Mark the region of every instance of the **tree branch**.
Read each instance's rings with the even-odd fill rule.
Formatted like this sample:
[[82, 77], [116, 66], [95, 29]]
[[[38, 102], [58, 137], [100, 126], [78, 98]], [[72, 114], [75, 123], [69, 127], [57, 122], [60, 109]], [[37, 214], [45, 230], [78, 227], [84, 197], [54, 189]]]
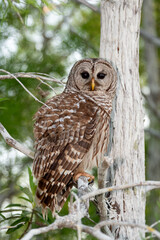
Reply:
[[[47, 74], [41, 73], [31, 72], [33, 73], [29, 72], [27, 73], [21, 72], [17, 73], [13, 73], [12, 75], [0, 75], [0, 80], [11, 79], [15, 79], [15, 77], [24, 78], [36, 79], [40, 79], [44, 81], [49, 81], [64, 85], [62, 82], [63, 81], [58, 80], [51, 76]], [[1, 69], [0, 70], [1, 71], [6, 72], [5, 70]]]
[[81, 197], [81, 201], [82, 199], [83, 201], [89, 198], [91, 198], [97, 195], [103, 194], [109, 192], [115, 191], [129, 189], [127, 188], [141, 187], [145, 187], [145, 192], [155, 189], [160, 188], [160, 181], [146, 181], [144, 182], [128, 184], [119, 186], [113, 186], [101, 189], [98, 189], [91, 192]]
[[158, 110], [157, 106], [154, 102], [151, 97], [145, 94], [144, 93], [143, 91], [142, 94], [150, 108], [150, 110], [154, 113], [156, 117], [160, 120], [160, 112]]
[[125, 226], [129, 226], [133, 228], [137, 228], [144, 229], [148, 232], [152, 233], [153, 234], [160, 239], [160, 232], [159, 232], [155, 229], [154, 228], [147, 225], [138, 224], [136, 223], [125, 222], [110, 220], [106, 220], [108, 221], [104, 221], [97, 224], [94, 228], [101, 228], [106, 225], [112, 226], [114, 225]]
[[90, 9], [94, 11], [95, 12], [100, 13], [100, 8], [97, 7], [92, 4], [91, 4], [85, 0], [73, 0], [76, 2], [80, 4], [82, 4], [86, 6]]
[[21, 222], [13, 226], [8, 226], [2, 227], [1, 226], [0, 231], [6, 229], [8, 230], [9, 229], [15, 228], [20, 225], [25, 225], [25, 222]]
[[[37, 229], [33, 229], [28, 232], [22, 239], [23, 240], [29, 240], [33, 238], [33, 236], [34, 236], [51, 231], [64, 228], [69, 228], [74, 229], [76, 230], [78, 226], [77, 223], [77, 215], [71, 215], [73, 214], [62, 217], [58, 217], [55, 221], [55, 222], [46, 227], [39, 228]], [[93, 227], [86, 226], [82, 224], [78, 227], [80, 227], [82, 231], [92, 235], [93, 236], [100, 240], [111, 240], [111, 238], [107, 236], [98, 229], [95, 229], [94, 231]]]
[[150, 34], [143, 29], [141, 27], [140, 33], [143, 38], [149, 42], [152, 43], [158, 47], [160, 47], [160, 38], [154, 36]]
[[[58, 229], [65, 228], [69, 228], [74, 229], [78, 231], [78, 237], [82, 236], [81, 235], [81, 231], [85, 232], [95, 237], [100, 240], [111, 240], [113, 239], [101, 232], [100, 228], [93, 229], [95, 228], [87, 226], [81, 224], [81, 220], [84, 216], [88, 215], [88, 199], [84, 201], [80, 201], [80, 199], [75, 193], [71, 193], [75, 196], [76, 200], [74, 203], [72, 203], [69, 209], [69, 214], [66, 216], [61, 217], [57, 215], [57, 217], [54, 223], [50, 224], [49, 226], [31, 230], [21, 239], [24, 240], [30, 240], [34, 236], [44, 233]], [[81, 176], [78, 180], [78, 195], [81, 197], [88, 192], [88, 182], [87, 178], [83, 176], [84, 177]]]
[[[144, 229], [148, 232], [152, 233], [153, 234], [160, 239], [160, 233], [152, 227], [146, 225], [134, 223], [109, 220], [103, 221], [97, 224], [93, 227], [86, 226], [82, 224], [81, 223], [81, 219], [85, 216], [87, 215], [86, 201], [90, 195], [94, 196], [101, 191], [101, 192], [107, 189], [103, 189], [97, 190], [91, 193], [86, 194], [88, 187], [88, 182], [86, 178], [87, 177], [80, 177], [78, 180], [78, 193], [81, 197], [76, 196], [76, 200], [69, 209], [70, 213], [66, 216], [62, 217], [58, 216], [57, 217], [54, 223], [50, 224], [49, 226], [31, 230], [21, 239], [24, 240], [30, 240], [34, 236], [51, 231], [63, 228], [69, 228], [78, 230], [88, 233], [93, 236], [99, 239], [100, 240], [113, 240], [113, 238], [109, 236], [108, 236], [101, 232], [101, 228], [107, 225], [107, 226], [111, 226], [115, 225], [120, 226], [129, 226], [132, 228], [137, 228]], [[108, 188], [110, 192], [111, 191], [115, 190], [125, 189], [129, 187], [142, 186], [159, 186], [160, 188], [160, 182], [152, 182], [148, 181], [143, 183], [126, 185], [126, 186]]]
[[158, 139], [160, 139], [160, 131], [150, 128], [144, 130], [146, 131], [144, 132], [148, 133], [153, 136], [157, 138]]
[[51, 108], [49, 106], [41, 101], [32, 94], [23, 84], [15, 75], [5, 70], [1, 69], [0, 68], [0, 72], [2, 72], [6, 73], [17, 81], [29, 95], [33, 97], [35, 100], [43, 105], [44, 105], [48, 108]]
[[25, 147], [13, 138], [11, 136], [0, 122], [0, 132], [2, 136], [6, 142], [7, 144], [16, 149], [27, 156], [33, 159], [34, 159], [34, 152], [33, 152], [27, 148]]

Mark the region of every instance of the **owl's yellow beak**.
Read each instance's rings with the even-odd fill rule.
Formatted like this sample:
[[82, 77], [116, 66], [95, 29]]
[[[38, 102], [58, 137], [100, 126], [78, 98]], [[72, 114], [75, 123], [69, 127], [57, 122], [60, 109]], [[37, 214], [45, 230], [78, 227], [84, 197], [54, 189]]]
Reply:
[[92, 78], [91, 83], [91, 87], [92, 91], [94, 91], [95, 85], [95, 80], [96, 79]]

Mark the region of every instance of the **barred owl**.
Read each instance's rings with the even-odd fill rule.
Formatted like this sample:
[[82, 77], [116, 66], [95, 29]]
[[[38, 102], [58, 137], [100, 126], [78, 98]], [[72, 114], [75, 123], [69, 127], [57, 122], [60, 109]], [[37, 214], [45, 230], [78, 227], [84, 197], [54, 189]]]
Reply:
[[35, 155], [33, 165], [33, 171], [35, 176], [38, 180], [38, 185], [36, 195], [37, 200], [43, 211], [47, 208], [51, 208], [52, 214], [56, 211], [60, 211], [66, 200], [75, 181], [82, 175], [88, 177], [90, 182], [94, 177], [84, 171], [98, 165], [99, 162], [102, 161], [104, 153], [107, 149], [109, 134], [109, 120], [112, 109], [112, 101], [114, 97], [116, 88], [117, 76], [115, 71], [111, 64], [103, 59], [84, 59], [75, 63], [69, 75], [65, 90], [60, 94], [49, 99], [39, 110], [35, 116], [34, 134], [35, 138]]

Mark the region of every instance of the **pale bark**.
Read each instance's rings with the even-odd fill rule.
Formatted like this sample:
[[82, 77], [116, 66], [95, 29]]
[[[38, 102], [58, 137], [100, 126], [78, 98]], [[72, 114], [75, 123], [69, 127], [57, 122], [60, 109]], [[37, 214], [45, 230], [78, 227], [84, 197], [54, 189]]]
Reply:
[[[112, 185], [121, 185], [144, 181], [145, 177], [144, 152], [144, 133], [143, 122], [144, 116], [141, 99], [141, 94], [139, 82], [139, 47], [140, 21], [142, 0], [133, 0], [127, 1], [123, 0], [119, 1], [112, 1], [102, 0], [101, 5], [101, 34], [100, 57], [105, 58], [114, 64], [114, 65], [118, 70], [118, 84], [114, 108], [112, 117], [111, 132], [112, 130], [110, 145], [108, 153], [113, 159], [113, 164], [110, 169], [109, 184]], [[108, 209], [108, 218], [117, 220], [133, 222], [139, 224], [145, 224], [145, 192], [141, 189], [130, 189], [127, 191], [120, 191], [111, 193], [110, 198], [112, 209]], [[137, 228], [132, 228], [128, 226], [122, 227], [115, 226], [111, 228], [116, 240], [117, 239], [128, 239], [137, 240], [144, 236], [144, 231]]]

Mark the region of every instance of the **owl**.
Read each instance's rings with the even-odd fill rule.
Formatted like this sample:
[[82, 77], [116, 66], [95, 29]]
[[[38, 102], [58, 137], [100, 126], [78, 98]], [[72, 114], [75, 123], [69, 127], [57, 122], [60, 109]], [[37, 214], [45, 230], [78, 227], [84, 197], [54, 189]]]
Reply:
[[112, 110], [112, 102], [115, 95], [117, 79], [117, 75], [112, 65], [104, 59], [96, 58], [98, 59], [84, 59], [76, 62], [70, 72], [65, 89], [62, 93], [49, 99], [39, 110], [35, 115], [34, 133], [35, 141], [35, 155], [33, 165], [33, 172], [38, 181], [36, 196], [37, 201], [44, 212], [49, 207], [54, 215], [54, 211], [60, 211], [64, 204], [69, 194], [71, 189], [80, 176], [86, 176], [90, 182], [95, 177], [84, 171], [98, 165], [103, 160], [103, 156], [106, 151], [109, 137], [109, 124], [110, 114]]

